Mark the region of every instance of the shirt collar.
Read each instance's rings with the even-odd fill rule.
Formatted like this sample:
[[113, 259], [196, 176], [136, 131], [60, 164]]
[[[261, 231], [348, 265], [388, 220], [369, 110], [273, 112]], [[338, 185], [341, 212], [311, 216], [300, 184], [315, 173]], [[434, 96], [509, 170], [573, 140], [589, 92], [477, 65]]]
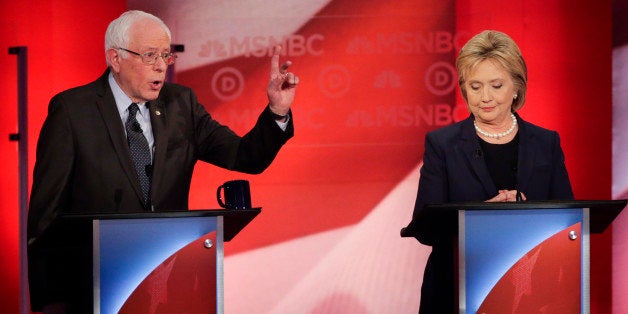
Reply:
[[[112, 91], [117, 108], [121, 116], [125, 114], [128, 107], [133, 101], [124, 93], [114, 78], [111, 71], [108, 76], [108, 81]], [[146, 103], [138, 103], [141, 112], [143, 107]]]

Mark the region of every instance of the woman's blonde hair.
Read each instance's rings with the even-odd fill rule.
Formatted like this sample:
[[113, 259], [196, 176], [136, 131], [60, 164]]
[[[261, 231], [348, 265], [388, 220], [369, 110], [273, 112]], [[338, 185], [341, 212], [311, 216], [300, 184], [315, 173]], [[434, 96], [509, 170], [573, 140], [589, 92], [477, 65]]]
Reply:
[[516, 91], [516, 96], [513, 101], [512, 108], [513, 111], [519, 110], [524, 105], [527, 88], [527, 68], [524, 60], [518, 47], [512, 38], [502, 32], [491, 30], [486, 30], [472, 37], [462, 48], [457, 59], [456, 64], [458, 75], [458, 83], [465, 101], [467, 101], [467, 92], [465, 86], [465, 80], [468, 74], [476, 65], [485, 60], [490, 60], [495, 61], [503, 67], [510, 75], [514, 83]]

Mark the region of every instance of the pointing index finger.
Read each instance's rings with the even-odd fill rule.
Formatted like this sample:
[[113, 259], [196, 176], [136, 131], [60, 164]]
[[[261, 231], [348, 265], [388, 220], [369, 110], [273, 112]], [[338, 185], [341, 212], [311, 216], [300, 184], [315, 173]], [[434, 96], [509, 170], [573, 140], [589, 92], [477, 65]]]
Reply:
[[273, 55], [271, 59], [271, 67], [270, 71], [271, 79], [274, 75], [275, 76], [280, 74], [279, 63], [279, 56], [282, 49], [283, 48], [279, 45], [278, 45], [274, 47], [274, 51]]

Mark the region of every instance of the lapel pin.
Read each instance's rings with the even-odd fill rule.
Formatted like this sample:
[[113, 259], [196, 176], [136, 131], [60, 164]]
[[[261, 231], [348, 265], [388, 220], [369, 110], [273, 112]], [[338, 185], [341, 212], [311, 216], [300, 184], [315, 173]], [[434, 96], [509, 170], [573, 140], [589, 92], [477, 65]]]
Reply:
[[156, 110], [155, 113], [157, 116], [161, 115], [161, 112], [158, 110]]

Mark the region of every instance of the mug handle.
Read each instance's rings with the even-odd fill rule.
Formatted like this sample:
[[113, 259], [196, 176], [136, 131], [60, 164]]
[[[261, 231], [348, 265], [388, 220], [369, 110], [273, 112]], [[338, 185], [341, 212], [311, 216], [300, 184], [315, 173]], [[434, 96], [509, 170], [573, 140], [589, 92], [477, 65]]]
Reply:
[[224, 208], [226, 208], [226, 206], [223, 202], [221, 196], [221, 190], [224, 189], [224, 185], [220, 185], [217, 189], [217, 201], [220, 206]]

